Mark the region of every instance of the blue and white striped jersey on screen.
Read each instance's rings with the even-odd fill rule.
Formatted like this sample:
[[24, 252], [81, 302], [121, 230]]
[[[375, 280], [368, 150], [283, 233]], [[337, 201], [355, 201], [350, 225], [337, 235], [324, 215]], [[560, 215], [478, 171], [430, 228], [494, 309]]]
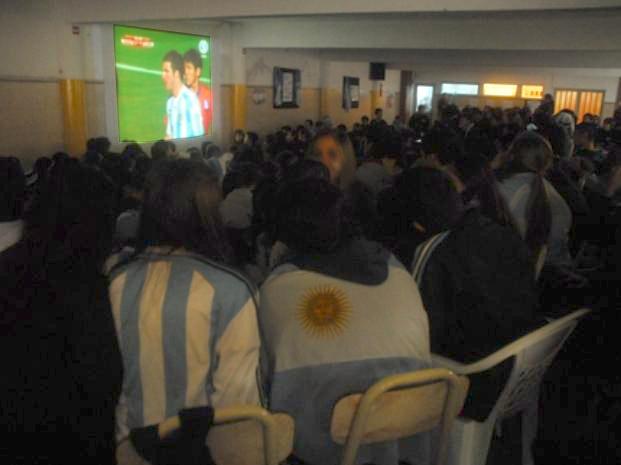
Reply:
[[[352, 393], [363, 392], [379, 379], [392, 374], [428, 368], [431, 362], [428, 319], [417, 287], [409, 273], [391, 256], [387, 280], [378, 285], [364, 285], [300, 269], [290, 264], [283, 265], [275, 270], [261, 288], [261, 309], [259, 317], [264, 343], [263, 371], [271, 410], [287, 412], [296, 420], [294, 453], [306, 462], [326, 465], [338, 463], [343, 449], [331, 440], [330, 429], [332, 408], [340, 398]], [[396, 443], [381, 443], [361, 447], [357, 462], [384, 465], [397, 465], [400, 459], [413, 464], [424, 465], [429, 463], [429, 436], [424, 434]]]
[[122, 398], [117, 411], [118, 439], [125, 437], [131, 429], [161, 422], [185, 407], [210, 405], [217, 408], [237, 404], [260, 404], [258, 369], [260, 342], [253, 288], [233, 271], [205, 259], [181, 254], [164, 254], [152, 249], [111, 273], [110, 297], [124, 365], [124, 376]]
[[167, 136], [173, 139], [202, 136], [204, 132], [200, 102], [196, 94], [184, 85], [183, 85], [178, 96], [170, 96], [167, 102]]

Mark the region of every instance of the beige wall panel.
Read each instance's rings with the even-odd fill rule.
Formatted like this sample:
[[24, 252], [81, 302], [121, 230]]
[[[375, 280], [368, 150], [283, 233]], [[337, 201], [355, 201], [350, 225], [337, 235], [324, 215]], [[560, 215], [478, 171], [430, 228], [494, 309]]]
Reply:
[[[295, 108], [273, 109], [273, 90], [271, 86], [248, 86], [246, 100], [247, 101], [246, 122], [247, 130], [255, 132], [262, 136], [275, 131], [284, 125], [288, 125], [293, 127], [304, 123], [305, 120], [310, 118], [314, 121], [320, 117], [320, 89], [314, 88], [302, 88], [301, 104], [300, 108]], [[254, 101], [254, 95], [262, 93], [265, 98], [263, 102], [256, 104]]]
[[4, 116], [0, 120], [0, 139], [2, 143], [1, 155], [11, 155], [20, 158], [25, 167], [29, 168], [36, 159], [42, 156], [50, 156], [55, 152], [63, 149], [63, 120], [58, 83], [54, 81], [47, 82], [19, 81], [0, 81], [0, 100], [2, 104]]

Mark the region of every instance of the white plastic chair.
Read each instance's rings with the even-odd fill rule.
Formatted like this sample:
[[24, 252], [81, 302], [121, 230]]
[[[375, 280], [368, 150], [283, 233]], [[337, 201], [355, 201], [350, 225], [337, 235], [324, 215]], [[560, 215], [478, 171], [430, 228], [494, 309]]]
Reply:
[[331, 435], [336, 444], [345, 444], [341, 465], [354, 465], [360, 445], [400, 439], [431, 430], [440, 424], [440, 436], [437, 447], [437, 465], [442, 465], [445, 460], [451, 426], [455, 418], [463, 406], [469, 383], [468, 378], [458, 376], [446, 369], [429, 369], [389, 376], [377, 382], [363, 394], [351, 394], [339, 400], [333, 410], [331, 425]]
[[548, 253], [548, 247], [547, 245], [543, 245], [540, 250], [535, 265], [535, 281], [538, 281], [544, 266]]
[[[207, 436], [207, 443], [214, 462], [220, 465], [277, 465], [284, 461], [290, 454], [293, 446], [294, 422], [290, 416], [285, 414], [273, 414], [258, 406], [244, 405], [215, 410], [213, 426]], [[125, 440], [117, 447], [117, 461], [119, 465], [150, 465], [140, 457], [129, 440]], [[160, 438], [164, 438], [180, 427], [180, 418], [176, 416], [167, 419], [158, 425], [158, 433]]]
[[581, 318], [591, 311], [587, 309], [581, 309], [552, 322], [509, 344], [502, 349], [475, 363], [465, 365], [437, 355], [432, 355], [434, 366], [447, 368], [460, 375], [469, 375], [487, 371], [511, 357], [516, 357], [511, 374], [492, 411], [484, 422], [480, 422], [465, 418], [458, 418], [454, 423], [450, 440], [448, 465], [485, 465], [494, 429], [505, 418], [522, 412], [522, 465], [533, 465], [533, 460], [531, 448], [537, 432], [537, 415], [539, 388], [545, 372]]

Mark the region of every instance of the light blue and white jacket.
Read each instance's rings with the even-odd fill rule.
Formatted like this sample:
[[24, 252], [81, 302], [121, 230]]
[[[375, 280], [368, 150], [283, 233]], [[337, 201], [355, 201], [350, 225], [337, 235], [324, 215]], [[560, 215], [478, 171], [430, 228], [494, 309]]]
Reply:
[[[347, 270], [339, 277], [301, 268], [289, 262], [276, 268], [261, 288], [261, 309], [259, 317], [264, 340], [265, 364], [263, 368], [271, 411], [288, 412], [295, 419], [296, 427], [293, 454], [313, 465], [330, 465], [339, 463], [343, 448], [331, 440], [330, 431], [332, 409], [339, 399], [349, 394], [363, 392], [375, 382], [388, 375], [428, 368], [430, 364], [430, 349], [428, 319], [417, 287], [410, 274], [396, 259], [386, 253], [382, 265], [385, 271], [383, 281], [371, 284], [342, 279]], [[358, 463], [373, 463], [377, 465], [397, 465], [400, 459], [418, 465], [429, 464], [429, 435], [424, 434], [403, 441], [363, 446], [358, 456]], [[350, 262], [350, 268], [357, 268], [361, 276], [365, 276], [366, 256], [364, 251]], [[329, 267], [334, 271], [339, 265]]]
[[171, 416], [177, 415], [181, 408], [209, 405], [216, 408], [239, 404], [260, 404], [260, 381], [258, 377], [260, 342], [257, 320], [254, 289], [234, 271], [201, 257], [182, 253], [164, 253], [159, 249], [149, 249], [131, 261], [113, 270], [110, 277], [110, 297], [124, 365], [123, 391], [117, 411], [117, 440], [125, 438], [131, 429], [158, 423]]

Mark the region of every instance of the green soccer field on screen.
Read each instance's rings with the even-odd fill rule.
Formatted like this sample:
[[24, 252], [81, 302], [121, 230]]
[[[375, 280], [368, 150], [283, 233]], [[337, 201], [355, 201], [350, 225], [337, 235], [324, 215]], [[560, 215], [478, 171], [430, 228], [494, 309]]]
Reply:
[[211, 86], [211, 42], [210, 37], [114, 25], [115, 57], [119, 135], [121, 141], [151, 142], [161, 139], [177, 139], [210, 135], [213, 116], [213, 102]]

